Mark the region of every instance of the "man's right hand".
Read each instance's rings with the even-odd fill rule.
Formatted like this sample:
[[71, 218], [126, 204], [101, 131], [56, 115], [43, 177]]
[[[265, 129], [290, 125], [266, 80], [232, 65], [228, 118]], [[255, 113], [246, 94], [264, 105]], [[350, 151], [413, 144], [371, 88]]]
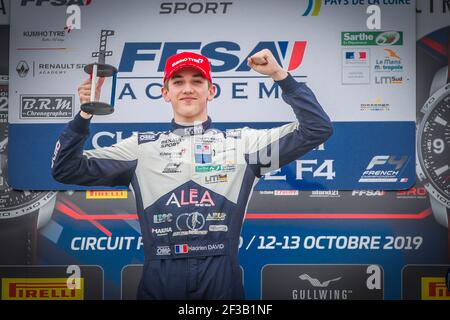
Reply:
[[[91, 80], [87, 79], [79, 86], [78, 91], [80, 101], [80, 105], [91, 101], [90, 99], [91, 93]], [[95, 101], [98, 101], [100, 96], [101, 90], [101, 88], [104, 82], [105, 78], [103, 77], [99, 77], [97, 82], [96, 84]], [[92, 116], [93, 115], [83, 111], [80, 111], [80, 114], [83, 118], [88, 119], [92, 117]]]

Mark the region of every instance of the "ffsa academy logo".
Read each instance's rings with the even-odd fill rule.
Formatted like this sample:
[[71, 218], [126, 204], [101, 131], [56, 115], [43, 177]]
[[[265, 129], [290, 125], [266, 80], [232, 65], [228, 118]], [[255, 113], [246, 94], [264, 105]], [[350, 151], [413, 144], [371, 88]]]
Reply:
[[68, 33], [75, 29], [81, 29], [81, 12], [80, 7], [89, 6], [92, 2], [92, 0], [21, 0], [20, 6], [24, 6], [33, 5], [39, 7], [50, 5], [56, 7], [67, 6], [66, 12], [68, 16], [67, 17], [66, 24], [63, 30]]
[[36, 6], [48, 5], [57, 6], [69, 6], [71, 5], [86, 6], [90, 5], [92, 2], [92, 0], [21, 0], [21, 6], [35, 5]]

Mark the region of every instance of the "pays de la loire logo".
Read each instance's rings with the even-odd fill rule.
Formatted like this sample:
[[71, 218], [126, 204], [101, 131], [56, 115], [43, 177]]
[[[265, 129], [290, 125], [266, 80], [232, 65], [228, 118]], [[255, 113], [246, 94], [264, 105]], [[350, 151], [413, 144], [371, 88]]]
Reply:
[[305, 16], [317, 16], [319, 15], [322, 4], [322, 0], [308, 0], [308, 5], [306, 9], [302, 15]]

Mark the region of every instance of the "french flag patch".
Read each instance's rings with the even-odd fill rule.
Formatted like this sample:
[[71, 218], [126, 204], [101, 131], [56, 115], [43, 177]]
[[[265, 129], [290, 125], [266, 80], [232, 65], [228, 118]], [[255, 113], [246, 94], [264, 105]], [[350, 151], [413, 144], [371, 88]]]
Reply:
[[175, 245], [175, 254], [183, 254], [188, 252], [189, 251], [188, 249], [188, 245], [186, 244], [182, 244], [180, 245]]

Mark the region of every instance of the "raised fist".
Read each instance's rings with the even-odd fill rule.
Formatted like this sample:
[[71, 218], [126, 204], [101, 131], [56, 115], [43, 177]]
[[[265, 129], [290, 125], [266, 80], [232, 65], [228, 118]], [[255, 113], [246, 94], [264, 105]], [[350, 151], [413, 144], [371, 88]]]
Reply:
[[281, 67], [273, 55], [271, 51], [267, 49], [263, 49], [255, 54], [248, 58], [247, 65], [257, 72], [261, 74], [266, 75], [271, 77], [275, 80], [282, 80], [287, 76], [287, 72]]

